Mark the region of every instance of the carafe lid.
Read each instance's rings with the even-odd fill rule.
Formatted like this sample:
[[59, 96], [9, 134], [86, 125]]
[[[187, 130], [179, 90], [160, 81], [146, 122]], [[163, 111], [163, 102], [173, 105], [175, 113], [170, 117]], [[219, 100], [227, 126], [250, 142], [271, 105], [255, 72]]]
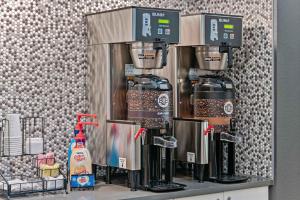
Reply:
[[210, 75], [206, 75], [204, 76], [199, 76], [199, 81], [195, 86], [196, 91], [226, 91], [230, 90], [234, 91], [234, 87], [233, 83], [230, 79], [223, 76]]
[[152, 90], [160, 90], [164, 91], [168, 90], [172, 90], [172, 86], [166, 78], [150, 74], [141, 74], [143, 75], [138, 75], [134, 76], [133, 80], [129, 82], [130, 89], [135, 89]]

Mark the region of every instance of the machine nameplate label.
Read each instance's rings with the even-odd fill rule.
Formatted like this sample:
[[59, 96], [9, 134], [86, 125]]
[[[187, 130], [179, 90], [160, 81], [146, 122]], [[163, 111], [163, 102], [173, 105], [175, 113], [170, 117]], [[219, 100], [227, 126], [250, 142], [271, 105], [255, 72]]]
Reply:
[[125, 75], [126, 77], [130, 76], [141, 75], [142, 73], [142, 69], [135, 68], [133, 64], [125, 64]]
[[215, 73], [210, 71], [205, 70], [201, 70], [198, 68], [194, 68], [190, 67], [188, 76], [189, 78], [189, 80], [194, 81], [192, 80], [197, 81], [199, 80], [199, 76], [212, 75]]
[[119, 157], [119, 168], [127, 169], [126, 168], [126, 158], [123, 158]]
[[195, 163], [195, 153], [191, 152], [187, 152], [187, 162], [191, 163]]
[[233, 89], [233, 85], [231, 84], [227, 84], [225, 85], [226, 89]]

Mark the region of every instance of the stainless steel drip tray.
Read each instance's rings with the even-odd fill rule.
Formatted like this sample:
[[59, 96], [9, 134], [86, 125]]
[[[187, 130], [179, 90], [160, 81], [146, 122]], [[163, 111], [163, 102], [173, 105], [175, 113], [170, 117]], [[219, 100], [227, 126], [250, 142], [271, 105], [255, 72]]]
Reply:
[[172, 136], [168, 136], [162, 137], [154, 136], [153, 139], [153, 144], [157, 146], [159, 146], [165, 148], [169, 148], [173, 149], [177, 147], [177, 140], [176, 138]]

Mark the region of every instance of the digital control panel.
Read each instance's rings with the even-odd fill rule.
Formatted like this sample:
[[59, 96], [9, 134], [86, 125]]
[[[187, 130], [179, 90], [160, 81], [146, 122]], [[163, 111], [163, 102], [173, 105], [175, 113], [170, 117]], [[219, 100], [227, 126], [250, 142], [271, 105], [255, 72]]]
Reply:
[[134, 17], [136, 31], [135, 32], [137, 41], [141, 41], [148, 42], [154, 41], [157, 39], [162, 39], [169, 43], [179, 43], [179, 11], [175, 10], [156, 9], [142, 8], [135, 8], [135, 19]]
[[242, 17], [236, 16], [217, 15], [215, 14], [206, 14], [204, 15], [205, 25], [205, 43], [210, 45], [217, 46], [221, 46], [222, 43], [232, 47], [240, 47], [242, 43]]

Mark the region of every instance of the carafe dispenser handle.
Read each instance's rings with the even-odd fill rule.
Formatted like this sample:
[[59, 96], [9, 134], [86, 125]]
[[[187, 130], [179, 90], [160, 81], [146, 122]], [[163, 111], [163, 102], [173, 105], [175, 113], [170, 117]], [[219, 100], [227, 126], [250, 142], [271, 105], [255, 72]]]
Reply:
[[[203, 134], [201, 141], [201, 150], [202, 148], [201, 153], [201, 164], [208, 164], [209, 156], [209, 139], [210, 135], [209, 137], [210, 134], [212, 138], [213, 137], [214, 131], [214, 126], [208, 125], [208, 127], [207, 128], [203, 130], [202, 134]], [[207, 122], [206, 122], [207, 124], [209, 123]]]
[[139, 128], [134, 137], [135, 141], [136, 140], [144, 133], [145, 133], [146, 129], [144, 128]]

